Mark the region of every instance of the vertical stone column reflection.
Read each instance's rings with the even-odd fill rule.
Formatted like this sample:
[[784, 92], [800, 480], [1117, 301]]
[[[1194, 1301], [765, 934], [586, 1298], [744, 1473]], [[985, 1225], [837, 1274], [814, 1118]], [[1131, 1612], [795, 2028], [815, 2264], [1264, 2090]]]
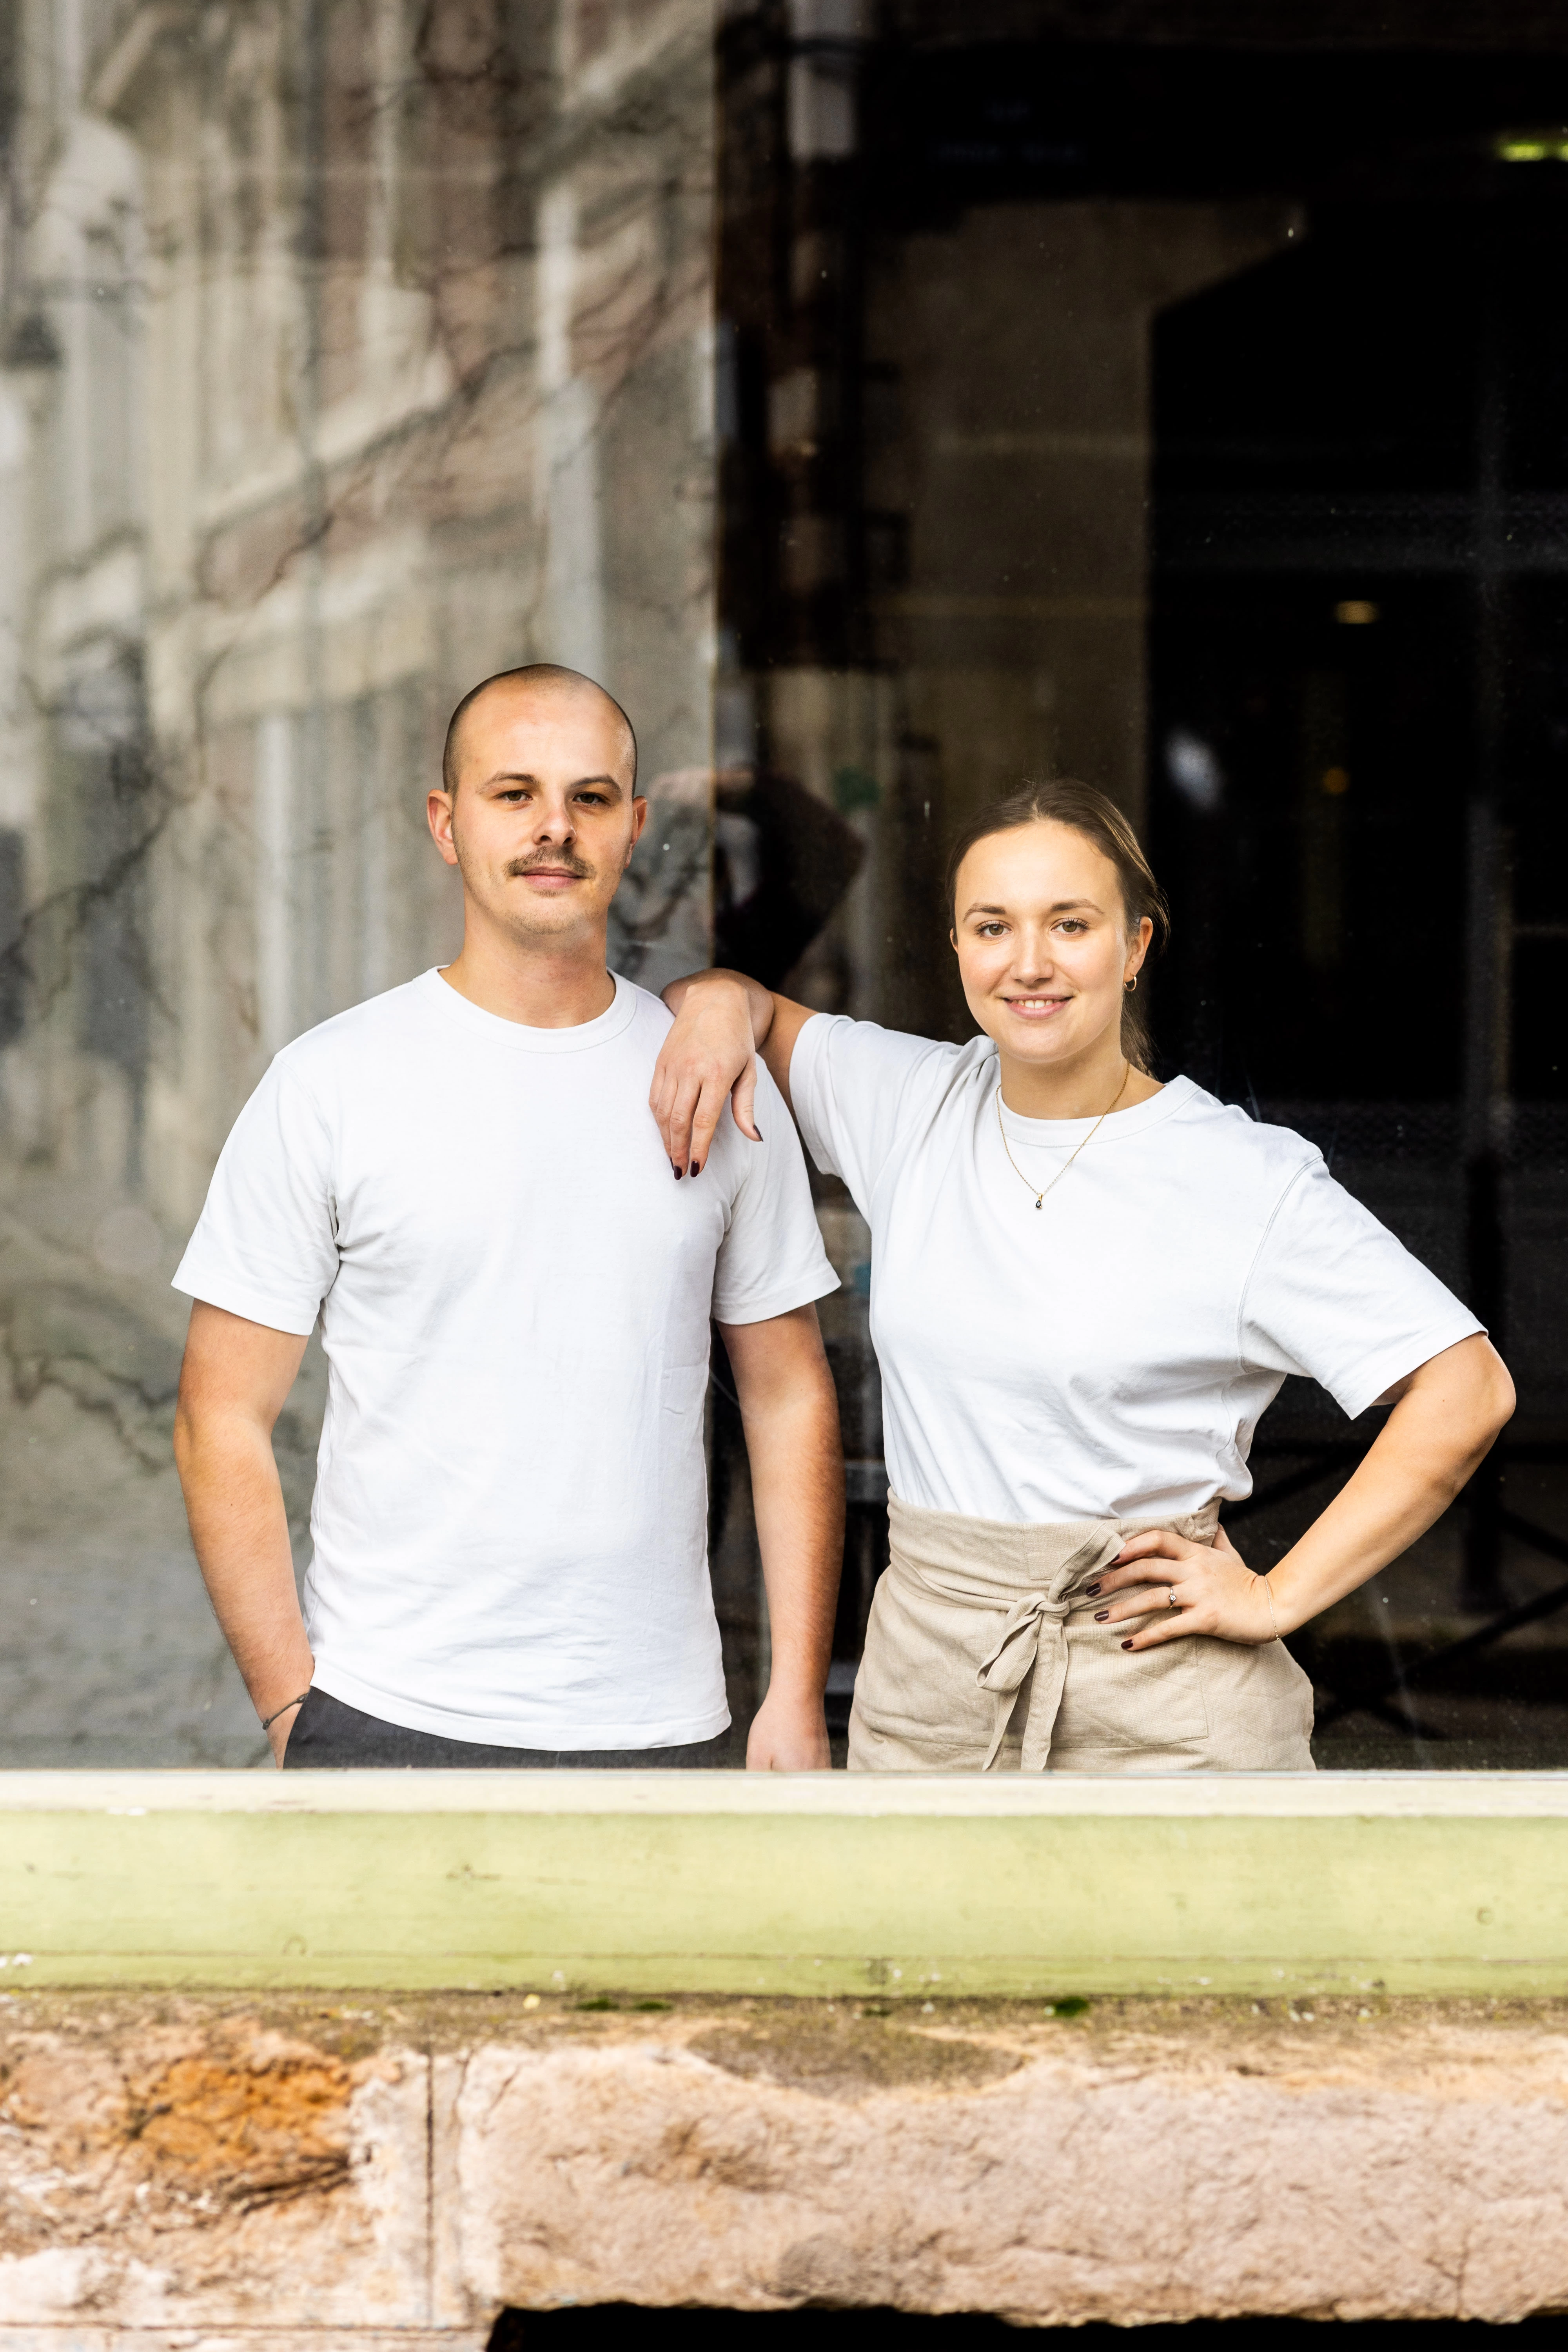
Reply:
[[573, 328], [580, 278], [578, 256], [579, 194], [571, 181], [562, 181], [546, 189], [539, 207], [537, 278], [538, 422], [535, 507], [543, 538], [543, 592], [538, 635], [552, 649], [550, 657], [601, 680], [606, 674], [602, 562], [597, 400], [592, 384], [574, 366]]

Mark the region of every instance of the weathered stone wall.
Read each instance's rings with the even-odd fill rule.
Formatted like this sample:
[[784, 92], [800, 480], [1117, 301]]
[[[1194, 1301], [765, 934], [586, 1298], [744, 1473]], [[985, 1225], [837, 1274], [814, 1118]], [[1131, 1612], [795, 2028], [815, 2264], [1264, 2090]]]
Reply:
[[500, 2308], [618, 2301], [768, 2310], [808, 2303], [999, 2312], [1027, 2326], [1247, 2315], [1510, 2319], [1568, 2304], [1568, 2004], [900, 2004], [499, 2000], [198, 2001], [12, 1999], [0, 2013], [0, 2343], [163, 2348], [260, 2325], [290, 2352], [426, 2342], [478, 2347]]

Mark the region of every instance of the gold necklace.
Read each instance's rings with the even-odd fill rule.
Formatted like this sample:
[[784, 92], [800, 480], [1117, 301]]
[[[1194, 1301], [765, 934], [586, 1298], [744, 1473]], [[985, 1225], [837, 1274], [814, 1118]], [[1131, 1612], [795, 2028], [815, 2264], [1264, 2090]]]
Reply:
[[1008, 1162], [1029, 1191], [1037, 1192], [1034, 1207], [1041, 1211], [1045, 1196], [1067, 1172], [1080, 1153], [1093, 1139], [1105, 1120], [1116, 1108], [1130, 1079], [1131, 1065], [1124, 1059], [1124, 1074], [1116, 1096], [1046, 1187], [1039, 1191], [1017, 1165], [1008, 1144], [1002, 1115], [1002, 1089], [999, 1076], [996, 1102], [999, 1131]]

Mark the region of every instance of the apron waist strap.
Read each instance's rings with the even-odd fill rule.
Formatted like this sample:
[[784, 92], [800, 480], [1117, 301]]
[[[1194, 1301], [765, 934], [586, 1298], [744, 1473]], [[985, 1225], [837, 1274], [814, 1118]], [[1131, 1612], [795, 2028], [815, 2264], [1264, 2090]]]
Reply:
[[1068, 1668], [1067, 1618], [1084, 1602], [1083, 1586], [1114, 1559], [1130, 1534], [1160, 1525], [1196, 1541], [1211, 1542], [1219, 1519], [1217, 1501], [1192, 1517], [1167, 1522], [1103, 1520], [1040, 1527], [1014, 1527], [918, 1510], [893, 1497], [889, 1505], [892, 1536], [889, 1574], [913, 1579], [952, 1603], [986, 1612], [994, 1620], [992, 1638], [976, 1671], [976, 1682], [994, 1701], [990, 1743], [983, 1769], [992, 1768], [1016, 1709], [1018, 1693], [1033, 1670], [1022, 1741], [1021, 1768], [1028, 1772], [1047, 1769]]

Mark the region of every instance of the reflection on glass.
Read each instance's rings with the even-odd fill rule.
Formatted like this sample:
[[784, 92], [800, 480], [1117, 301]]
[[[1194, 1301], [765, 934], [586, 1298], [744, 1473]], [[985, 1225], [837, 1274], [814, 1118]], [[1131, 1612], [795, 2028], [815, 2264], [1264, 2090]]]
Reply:
[[[1560, 1042], [1568, 337], [1556, 291], [1568, 236], [1564, 68], [1477, 14], [1459, 47], [1415, 5], [1352, 49], [1174, 6], [1152, 32], [1075, 41], [991, 0], [877, 9], [852, 0], [574, 0], [428, 10], [404, 0], [17, 0], [0, 58], [12, 205], [0, 305], [0, 1127], [5, 1179], [2, 1762], [257, 1761], [264, 1748], [197, 1590], [166, 1446], [184, 1309], [165, 1286], [231, 1118], [279, 1045], [451, 951], [455, 904], [423, 835], [422, 797], [457, 694], [507, 662], [547, 656], [600, 674], [637, 717], [653, 812], [617, 911], [617, 966], [649, 987], [717, 957], [814, 1003], [941, 1036], [969, 1034], [939, 926], [944, 844], [981, 803], [1040, 773], [1084, 773], [1136, 817], [1175, 906], [1173, 949], [1150, 984], [1162, 1065], [1314, 1139], [1342, 1179], [1485, 1317], [1517, 1374], [1521, 1411], [1498, 1456], [1415, 1552], [1296, 1642], [1318, 1685], [1321, 1764], [1568, 1762], [1563, 1299], [1568, 1129]], [[844, 1288], [824, 1312], [849, 1458], [849, 1524], [832, 1702], [841, 1723], [885, 1536], [879, 1379], [867, 1332], [868, 1235], [840, 1187], [819, 1182], [821, 1225]], [[1295, 1383], [1265, 1421], [1237, 1539], [1278, 1557], [1370, 1434]], [[741, 1728], [766, 1664], [742, 1458], [721, 1380], [710, 1402], [714, 1569]], [[302, 1546], [322, 1375], [313, 1350], [278, 1439]]]
[[[0, 1026], [7, 1227], [0, 1288], [9, 1369], [0, 1427], [6, 1538], [0, 1762], [255, 1762], [266, 1751], [196, 1584], [168, 1454], [184, 1307], [166, 1286], [225, 1135], [274, 1050], [301, 1031], [451, 952], [457, 908], [422, 814], [448, 711], [480, 676], [539, 654], [614, 678], [638, 717], [653, 822], [620, 906], [616, 962], [652, 984], [710, 953], [712, 435], [710, 14], [701, 0], [430, 10], [404, 0], [268, 0], [237, 12], [197, 0], [19, 0], [0, 47], [13, 205], [0, 340]], [[277, 1445], [302, 1549], [323, 1383], [313, 1349]]]

